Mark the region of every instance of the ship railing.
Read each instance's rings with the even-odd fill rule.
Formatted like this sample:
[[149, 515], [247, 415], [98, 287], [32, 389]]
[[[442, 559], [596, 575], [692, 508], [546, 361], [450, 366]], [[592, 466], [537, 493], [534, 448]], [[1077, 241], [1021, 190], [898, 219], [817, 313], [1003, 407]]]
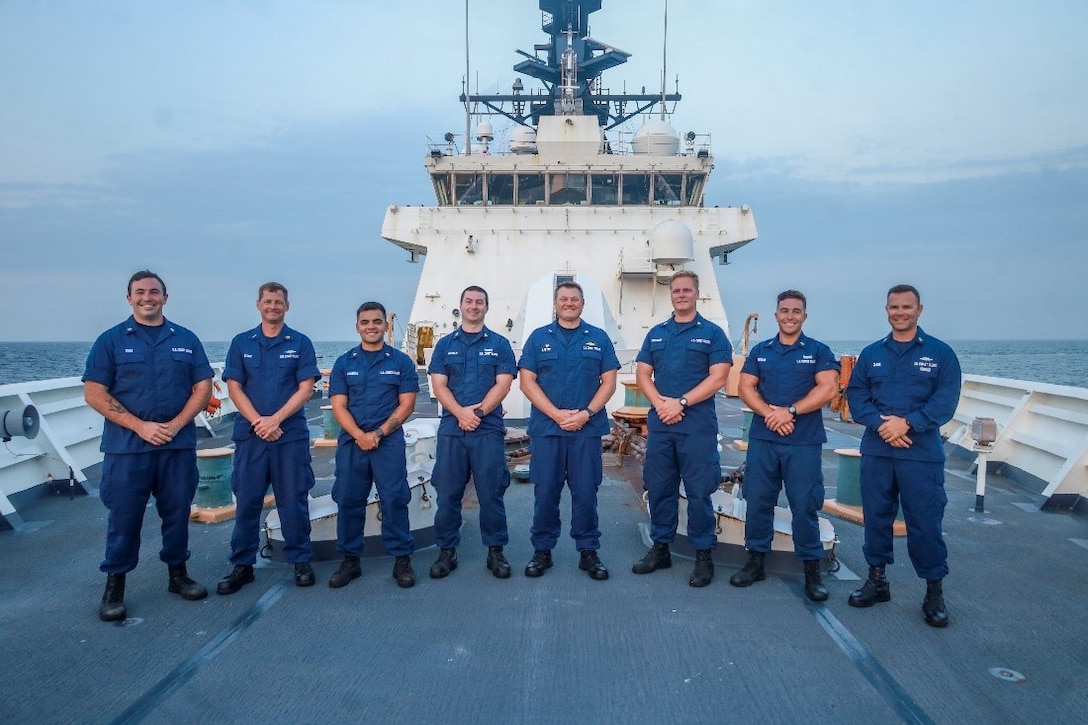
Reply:
[[[0, 529], [18, 528], [23, 524], [16, 507], [46, 493], [87, 493], [88, 469], [102, 462], [103, 456], [100, 450], [103, 417], [85, 403], [83, 384], [78, 376], [0, 386], [0, 410], [11, 409], [20, 410], [31, 404], [38, 410], [39, 430], [34, 439], [15, 437], [0, 446]], [[220, 402], [213, 412], [204, 411], [197, 416], [196, 425], [212, 433], [216, 424], [237, 411], [227, 392], [227, 385], [222, 381], [223, 363], [212, 364], [215, 375], [213, 381], [219, 389], [212, 393]]]
[[[437, 159], [446, 156], [458, 156], [462, 154], [464, 134], [447, 133], [442, 140], [437, 140], [428, 135], [424, 137], [425, 154]], [[634, 132], [620, 128], [605, 132], [602, 144], [602, 153], [620, 156], [636, 155], [632, 144]], [[703, 159], [711, 157], [711, 133], [702, 133], [688, 132], [682, 136], [679, 156], [693, 156]], [[516, 155], [509, 147], [509, 130], [501, 130], [495, 140], [488, 144], [486, 155]], [[474, 145], [474, 153], [480, 154], [482, 150]]]
[[84, 402], [83, 384], [78, 376], [0, 386], [0, 409], [20, 409], [32, 404], [39, 414], [39, 431], [33, 439], [17, 437], [0, 445], [0, 514], [3, 518], [0, 528], [18, 528], [22, 522], [15, 508], [24, 494], [44, 484], [84, 493], [82, 484], [87, 480], [84, 469], [102, 461], [102, 455], [98, 450], [101, 437], [102, 417]]
[[971, 434], [972, 421], [976, 418], [992, 418], [996, 422], [998, 434], [991, 451], [986, 451], [987, 471], [998, 473], [1037, 493], [1043, 509], [1088, 508], [1088, 389], [965, 374], [959, 403], [953, 419], [941, 429], [953, 447], [953, 454], [966, 457], [977, 456]]

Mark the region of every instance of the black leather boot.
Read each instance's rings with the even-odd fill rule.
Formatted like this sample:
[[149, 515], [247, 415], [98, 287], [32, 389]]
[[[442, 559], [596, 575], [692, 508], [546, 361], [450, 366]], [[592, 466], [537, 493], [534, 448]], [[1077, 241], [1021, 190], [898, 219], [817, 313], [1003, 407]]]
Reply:
[[294, 564], [294, 574], [296, 587], [306, 587], [313, 586], [316, 581], [315, 573], [310, 563], [304, 562]]
[[452, 571], [457, 568], [458, 562], [455, 548], [441, 548], [438, 558], [430, 568], [429, 575], [431, 578], [438, 579], [446, 577]]
[[692, 575], [689, 580], [689, 585], [693, 587], [704, 587], [710, 584], [713, 579], [714, 573], [714, 564], [712, 558], [712, 550], [697, 550], [695, 564]]
[[746, 587], [751, 585], [756, 582], [765, 580], [766, 576], [764, 568], [764, 562], [765, 552], [749, 551], [749, 558], [744, 567], [733, 575], [730, 579], [730, 584], [737, 587]]
[[579, 569], [588, 573], [589, 577], [595, 580], [605, 580], [609, 578], [609, 572], [603, 563], [602, 563], [596, 550], [585, 550], [580, 553]]
[[942, 628], [947, 626], [949, 621], [943, 598], [943, 591], [942, 580], [927, 581], [927, 591], [922, 606], [923, 615], [927, 624], [934, 627]]
[[824, 586], [821, 579], [820, 564], [820, 560], [805, 560], [803, 564], [805, 580], [804, 590], [806, 595], [810, 600], [819, 602], [826, 601], [829, 596], [828, 590]]
[[124, 597], [126, 574], [108, 574], [105, 590], [102, 597], [99, 612], [100, 619], [107, 622], [124, 620], [127, 612], [123, 599]]
[[493, 546], [488, 549], [486, 564], [488, 569], [497, 578], [504, 579], [511, 577], [511, 567], [504, 555], [502, 546]]
[[415, 573], [410, 560], [410, 556], [397, 556], [395, 559], [392, 575], [398, 585], [403, 588], [409, 588], [415, 585]]
[[338, 568], [330, 578], [328, 584], [329, 588], [340, 588], [345, 586], [353, 580], [361, 576], [361, 567], [359, 557], [351, 556], [345, 556], [341, 562]]
[[632, 567], [632, 572], [636, 574], [647, 574], [659, 569], [670, 568], [672, 563], [670, 549], [668, 543], [655, 542], [644, 558], [637, 562]]
[[253, 582], [255, 579], [252, 565], [235, 565], [230, 573], [219, 582], [217, 586], [217, 593], [220, 595], [229, 595], [237, 592], [246, 584]]
[[185, 563], [173, 565], [169, 565], [169, 577], [168, 592], [179, 594], [184, 599], [192, 601], [200, 600], [206, 597], [208, 593], [206, 588], [189, 577]]
[[530, 561], [525, 569], [525, 576], [534, 578], [542, 576], [547, 569], [551, 568], [553, 564], [550, 550], [536, 550]]
[[868, 578], [861, 588], [853, 592], [848, 599], [849, 606], [862, 608], [869, 607], [878, 602], [886, 602], [890, 600], [890, 586], [885, 576], [885, 566], [870, 566]]

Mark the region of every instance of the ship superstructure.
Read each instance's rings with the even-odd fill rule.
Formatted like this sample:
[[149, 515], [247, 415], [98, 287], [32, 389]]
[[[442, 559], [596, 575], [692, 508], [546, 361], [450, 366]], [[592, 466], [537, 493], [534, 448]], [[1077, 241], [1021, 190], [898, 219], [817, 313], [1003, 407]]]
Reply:
[[[633, 360], [649, 327], [671, 314], [667, 280], [676, 270], [691, 269], [701, 276], [701, 314], [729, 330], [715, 275], [730, 253], [756, 239], [755, 220], [747, 207], [705, 207], [705, 188], [714, 164], [709, 136], [688, 132], [682, 137], [663, 119], [666, 106], [680, 101], [680, 94], [609, 94], [602, 84], [601, 73], [625, 62], [630, 55], [588, 36], [588, 18], [602, 3], [540, 0], [544, 30], [551, 40], [513, 68], [544, 86], [528, 94], [519, 76], [510, 94], [461, 96], [476, 118], [503, 118], [513, 129], [500, 149], [491, 123], [483, 119], [461, 149], [452, 133], [428, 148], [425, 163], [436, 194], [436, 207], [390, 206], [383, 221], [382, 236], [408, 251], [423, 267], [405, 334], [404, 350], [424, 366], [436, 340], [459, 325], [459, 293], [473, 283], [487, 288], [490, 297], [489, 326], [508, 336], [516, 351], [531, 331], [552, 319], [552, 293], [557, 282], [576, 280], [586, 291], [585, 320], [608, 331], [624, 366], [620, 375], [633, 372]], [[527, 418], [528, 403], [515, 393], [504, 402], [509, 418]], [[626, 138], [623, 126], [638, 116], [645, 122]]]

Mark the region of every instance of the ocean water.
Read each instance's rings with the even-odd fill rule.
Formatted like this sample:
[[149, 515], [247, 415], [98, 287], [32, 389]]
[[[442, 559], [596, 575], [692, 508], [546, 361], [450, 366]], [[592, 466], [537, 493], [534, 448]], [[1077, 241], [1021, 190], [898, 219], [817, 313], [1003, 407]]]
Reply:
[[[0, 385], [12, 383], [82, 375], [92, 342], [0, 342]], [[319, 368], [325, 369], [332, 367], [336, 359], [359, 341], [336, 341], [318, 342], [314, 343]], [[205, 341], [204, 345], [209, 358], [213, 362], [223, 362], [229, 347], [229, 341]]]
[[[948, 341], [957, 352], [965, 373], [1088, 388], [1088, 340], [1048, 340], [1042, 341], [1004, 340], [974, 341]], [[81, 375], [92, 342], [0, 342], [0, 384], [12, 383]], [[323, 341], [314, 343], [320, 368], [331, 368], [337, 357], [356, 343], [349, 341]], [[837, 355], [858, 353], [869, 341], [826, 341]], [[212, 361], [223, 361], [229, 345], [228, 341], [205, 342], [206, 351]]]
[[[946, 340], [957, 353], [963, 373], [1088, 388], [1088, 340], [982, 340], [960, 341]], [[870, 341], [826, 341], [838, 357], [844, 354], [857, 355]]]

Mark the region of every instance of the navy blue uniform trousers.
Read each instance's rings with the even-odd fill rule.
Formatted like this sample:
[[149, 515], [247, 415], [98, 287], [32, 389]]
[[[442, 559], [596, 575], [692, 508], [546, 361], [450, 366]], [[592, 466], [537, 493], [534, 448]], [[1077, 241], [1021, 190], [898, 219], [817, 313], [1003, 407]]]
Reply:
[[438, 435], [436, 463], [432, 473], [432, 482], [437, 492], [439, 505], [435, 518], [436, 543], [441, 548], [456, 548], [461, 541], [462, 502], [470, 475], [473, 482], [480, 508], [479, 521], [482, 543], [486, 546], [505, 546], [509, 541], [504, 500], [504, 495], [511, 481], [505, 455], [504, 435], [502, 431], [493, 431], [478, 435]]
[[819, 535], [818, 512], [824, 504], [824, 482], [821, 466], [822, 445], [799, 445], [751, 438], [747, 454], [743, 486], [747, 507], [745, 526], [745, 542], [748, 549], [754, 552], [769, 552], [772, 546], [774, 509], [777, 503], [780, 489], [784, 486], [791, 512], [795, 554], [801, 561], [820, 559], [824, 554]]
[[947, 498], [944, 486], [943, 463], [906, 460], [882, 456], [863, 455], [861, 459], [861, 483], [862, 505], [865, 524], [863, 553], [869, 566], [884, 566], [893, 563], [893, 525], [901, 502], [907, 530], [908, 554], [918, 576], [931, 581], [943, 579], [948, 573], [946, 545], [943, 540], [942, 524]]
[[711, 494], [719, 487], [721, 479], [720, 461], [716, 433], [704, 434], [690, 434], [650, 431], [642, 475], [648, 492], [651, 519], [651, 539], [657, 543], [673, 543], [678, 525], [679, 501], [679, 486], [682, 479], [687, 497], [688, 539], [695, 550], [708, 550], [716, 547], [716, 519], [710, 499]]
[[564, 482], [570, 488], [572, 508], [570, 534], [574, 540], [578, 551], [599, 550], [600, 532], [598, 527], [597, 494], [603, 474], [601, 437], [593, 436], [535, 436], [531, 438], [530, 476], [535, 488], [534, 518], [531, 530], [531, 541], [535, 550], [551, 550], [556, 546], [561, 530], [560, 503]]
[[361, 557], [364, 549], [364, 530], [367, 502], [372, 486], [377, 486], [381, 516], [381, 534], [384, 548], [390, 556], [408, 556], [414, 551], [414, 540], [410, 530], [408, 506], [411, 500], [411, 493], [407, 481], [407, 470], [404, 444], [393, 441], [370, 451], [362, 451], [354, 441], [349, 440], [338, 447], [336, 458], [336, 478], [331, 495], [338, 506], [337, 531], [337, 548], [340, 555]]
[[270, 486], [274, 492], [285, 542], [284, 555], [288, 563], [304, 563], [312, 560], [311, 529], [308, 504], [308, 493], [315, 486], [308, 439], [272, 444], [254, 438], [236, 442], [232, 480], [232, 489], [236, 498], [237, 512], [231, 543], [230, 563], [237, 565], [254, 565], [259, 546], [259, 524], [265, 496]]
[[138, 564], [142, 524], [150, 496], [154, 494], [157, 511], [161, 519], [162, 545], [159, 556], [168, 565], [183, 564], [189, 559], [188, 538], [191, 506], [198, 484], [198, 473], [194, 449], [168, 449], [141, 453], [119, 454], [105, 453], [99, 494], [109, 513], [105, 557], [99, 569], [108, 574], [122, 574], [134, 570]]

